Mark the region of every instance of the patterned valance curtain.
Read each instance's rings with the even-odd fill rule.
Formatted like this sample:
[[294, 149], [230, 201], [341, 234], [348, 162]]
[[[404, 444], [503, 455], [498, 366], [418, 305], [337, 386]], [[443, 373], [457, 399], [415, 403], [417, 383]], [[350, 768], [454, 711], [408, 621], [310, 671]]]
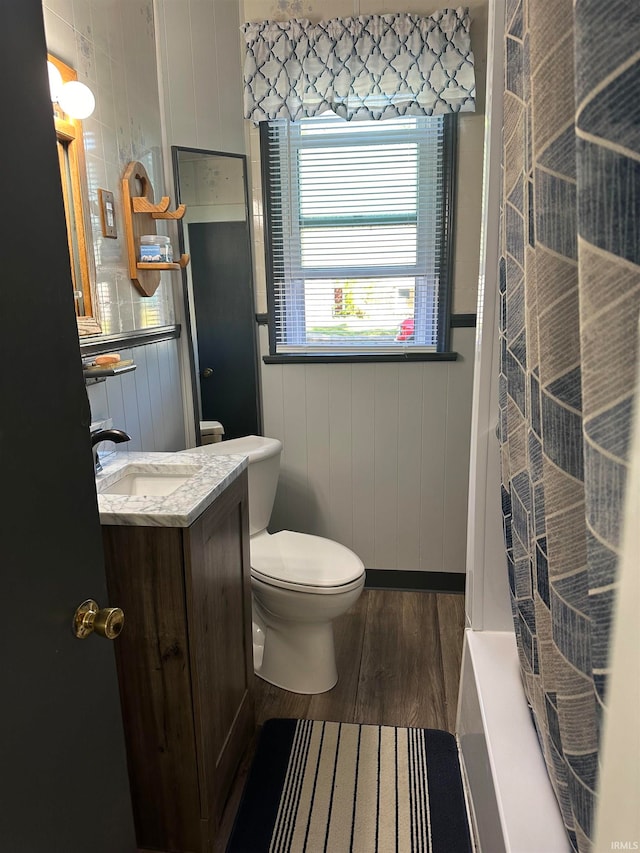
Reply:
[[501, 420], [503, 503], [510, 588], [524, 686], [572, 847], [581, 853], [591, 851], [598, 776], [600, 729], [606, 701], [613, 605], [615, 600], [632, 411], [640, 304], [640, 18], [636, 2], [612, 0], [605, 6], [593, 0], [513, 0], [507, 3], [504, 138], [503, 249], [501, 281]]
[[467, 8], [440, 10], [427, 18], [406, 14], [371, 15], [327, 20], [316, 24], [300, 19], [245, 24], [242, 28], [246, 42], [246, 55], [244, 65], [245, 117], [256, 122], [281, 118], [293, 121], [331, 111], [345, 119], [374, 120], [409, 115], [431, 115], [475, 110], [474, 60], [470, 45], [470, 20]]

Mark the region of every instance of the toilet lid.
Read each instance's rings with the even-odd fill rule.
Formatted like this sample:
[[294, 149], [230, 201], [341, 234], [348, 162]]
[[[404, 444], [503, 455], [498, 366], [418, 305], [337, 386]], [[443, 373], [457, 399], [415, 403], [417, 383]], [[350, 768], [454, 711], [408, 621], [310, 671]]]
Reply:
[[251, 540], [251, 568], [258, 575], [268, 579], [306, 586], [323, 587], [336, 587], [350, 583], [362, 576], [364, 572], [364, 564], [352, 551], [340, 544], [324, 538], [290, 531], [282, 531], [272, 535], [258, 536]]

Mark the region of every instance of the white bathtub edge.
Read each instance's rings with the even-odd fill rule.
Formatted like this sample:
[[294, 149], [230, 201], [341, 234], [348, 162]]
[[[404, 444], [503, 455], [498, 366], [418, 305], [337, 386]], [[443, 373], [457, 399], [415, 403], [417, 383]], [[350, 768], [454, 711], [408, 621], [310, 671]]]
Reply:
[[514, 633], [505, 631], [474, 631], [467, 629], [465, 633], [457, 727], [461, 756], [470, 793], [474, 826], [480, 851], [487, 853], [568, 853], [570, 847], [521, 685]]

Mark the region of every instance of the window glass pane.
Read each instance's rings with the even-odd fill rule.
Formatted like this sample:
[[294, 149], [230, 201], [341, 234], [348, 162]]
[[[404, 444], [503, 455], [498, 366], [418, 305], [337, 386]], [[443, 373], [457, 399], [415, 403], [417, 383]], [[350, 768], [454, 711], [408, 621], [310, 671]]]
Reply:
[[271, 352], [390, 352], [415, 349], [434, 350], [446, 342], [446, 325], [439, 331], [448, 279], [448, 228], [451, 200], [447, 138], [453, 117], [415, 117], [376, 122], [345, 122], [332, 115], [297, 122], [273, 121], [261, 131], [265, 149], [264, 168], [268, 232], [268, 272], [270, 283], [270, 309], [275, 335]]
[[310, 119], [303, 119], [295, 124], [301, 135], [307, 137], [319, 137], [343, 132], [347, 125], [350, 136], [355, 136], [372, 133], [381, 135], [394, 131], [402, 131], [416, 128], [421, 119], [412, 116], [393, 119], [386, 119], [382, 121], [353, 121], [349, 123], [337, 117], [331, 111]]
[[375, 343], [393, 346], [401, 331], [403, 322], [409, 319], [413, 320], [414, 306], [415, 278], [398, 278], [394, 279], [346, 279], [326, 280], [308, 279], [304, 281], [306, 338], [308, 343], [341, 347]]
[[377, 145], [365, 147], [301, 149], [299, 156], [300, 213], [303, 220], [308, 217], [338, 217], [355, 215], [370, 217], [400, 213], [415, 217], [417, 200], [417, 145]]
[[416, 266], [416, 225], [403, 226], [310, 228], [301, 229], [300, 236], [302, 269], [311, 268], [319, 269], [341, 267], [369, 267]]

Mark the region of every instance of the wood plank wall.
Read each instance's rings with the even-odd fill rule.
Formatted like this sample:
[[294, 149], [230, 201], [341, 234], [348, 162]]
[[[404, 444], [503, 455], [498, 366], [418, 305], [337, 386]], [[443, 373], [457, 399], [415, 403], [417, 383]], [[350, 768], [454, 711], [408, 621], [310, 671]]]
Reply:
[[138, 367], [132, 372], [109, 378], [104, 382], [87, 387], [93, 421], [109, 418], [113, 419], [113, 427], [124, 429], [131, 437], [131, 441], [119, 448], [138, 451], [177, 451], [185, 448], [185, 436], [178, 356], [178, 340], [169, 340], [119, 351], [122, 359], [133, 359]]
[[[465, 571], [466, 529], [470, 427], [475, 328], [452, 329], [452, 348], [460, 354], [459, 361], [446, 363], [366, 364], [329, 365], [261, 364], [265, 434], [282, 440], [284, 449], [271, 529], [292, 529], [336, 539], [359, 554], [367, 568], [457, 572]], [[260, 327], [261, 354], [268, 353], [267, 327]]]

